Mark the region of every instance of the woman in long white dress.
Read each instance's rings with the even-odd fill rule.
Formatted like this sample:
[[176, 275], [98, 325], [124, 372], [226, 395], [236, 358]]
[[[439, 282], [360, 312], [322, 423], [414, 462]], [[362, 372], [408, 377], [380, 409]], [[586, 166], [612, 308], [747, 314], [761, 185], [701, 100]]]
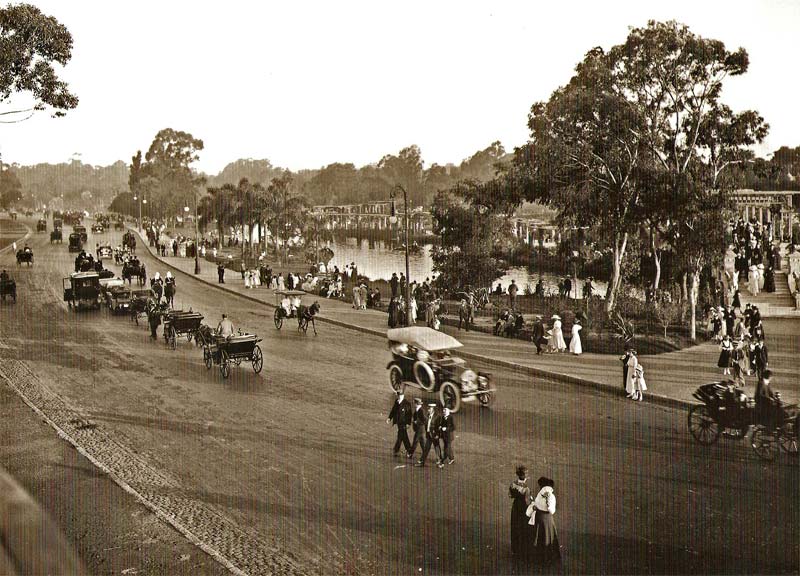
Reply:
[[748, 277], [748, 287], [751, 295], [757, 295], [759, 292], [759, 278], [758, 271], [756, 266], [751, 266], [749, 270]]
[[284, 277], [283, 278], [282, 273], [279, 273], [277, 280], [278, 291], [279, 290], [284, 290], [286, 289]]
[[567, 347], [563, 335], [561, 319], [559, 315], [553, 315], [551, 319], [553, 320], [552, 332], [553, 332], [552, 340], [553, 342], [553, 348], [559, 352], [564, 352]]
[[417, 319], [417, 303], [415, 298], [411, 295], [409, 302], [409, 313], [411, 320], [410, 325], [416, 325]]
[[626, 391], [628, 398], [635, 399], [637, 389], [636, 384], [636, 369], [638, 365], [638, 358], [635, 350], [631, 350], [627, 365], [628, 371], [627, 369]]
[[569, 351], [573, 354], [578, 355], [582, 354], [582, 345], [580, 335], [580, 331], [582, 327], [579, 320], [576, 319], [572, 327], [571, 336], [571, 340], [569, 346]]

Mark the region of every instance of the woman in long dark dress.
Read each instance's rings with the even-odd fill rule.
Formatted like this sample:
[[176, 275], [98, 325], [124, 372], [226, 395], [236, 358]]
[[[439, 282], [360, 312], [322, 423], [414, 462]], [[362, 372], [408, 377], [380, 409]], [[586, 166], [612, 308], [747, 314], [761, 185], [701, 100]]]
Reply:
[[533, 558], [537, 566], [548, 566], [559, 563], [561, 558], [557, 529], [554, 520], [554, 516], [556, 509], [556, 499], [554, 493], [554, 481], [542, 476], [538, 481], [540, 490], [528, 510], [531, 514], [531, 521], [533, 526], [532, 537], [532, 546]]
[[527, 555], [527, 551], [529, 544], [529, 534], [528, 519], [526, 511], [530, 503], [531, 491], [527, 483], [527, 469], [523, 466], [518, 466], [516, 470], [517, 477], [511, 484], [509, 488], [509, 497], [513, 499], [511, 513], [511, 550], [515, 560], [523, 560]]

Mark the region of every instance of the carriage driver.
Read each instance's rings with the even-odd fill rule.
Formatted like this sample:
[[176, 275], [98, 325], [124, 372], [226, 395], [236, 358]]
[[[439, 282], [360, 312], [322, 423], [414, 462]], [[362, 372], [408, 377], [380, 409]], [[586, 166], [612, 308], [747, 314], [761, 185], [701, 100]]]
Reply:
[[5, 282], [9, 280], [9, 276], [6, 270], [4, 268], [1, 273], [0, 271], [0, 282]]
[[223, 337], [228, 339], [234, 335], [234, 327], [231, 321], [227, 317], [227, 315], [223, 313], [222, 318], [217, 328], [217, 336]]

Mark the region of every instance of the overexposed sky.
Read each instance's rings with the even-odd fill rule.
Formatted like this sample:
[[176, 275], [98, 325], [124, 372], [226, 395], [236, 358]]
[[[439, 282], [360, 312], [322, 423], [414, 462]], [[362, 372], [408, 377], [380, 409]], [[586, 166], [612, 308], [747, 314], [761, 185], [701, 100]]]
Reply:
[[83, 162], [104, 165], [120, 159], [128, 162], [138, 148], [145, 152], [157, 131], [167, 127], [187, 131], [206, 143], [196, 168], [214, 174], [236, 158], [269, 158], [273, 164], [291, 169], [316, 168], [335, 162], [371, 163], [410, 144], [420, 145], [426, 165], [458, 162], [497, 139], [509, 150], [527, 140], [526, 118], [530, 106], [570, 79], [574, 67], [591, 47], [624, 43], [629, 26], [644, 26], [649, 19], [680, 21], [702, 36], [722, 40], [730, 50], [742, 46], [750, 53], [750, 70], [745, 76], [728, 80], [722, 99], [735, 109], [756, 108], [772, 126], [762, 154], [783, 145], [800, 146], [800, 115], [797, 110], [797, 56], [800, 52], [800, 0], [542, 1], [363, 1], [243, 1], [208, 2], [165, 0], [28, 0], [67, 26], [74, 38], [73, 59], [62, 73], [80, 99], [79, 107], [60, 120], [43, 113], [18, 125], [0, 125], [0, 150], [6, 163], [65, 162], [78, 152]]

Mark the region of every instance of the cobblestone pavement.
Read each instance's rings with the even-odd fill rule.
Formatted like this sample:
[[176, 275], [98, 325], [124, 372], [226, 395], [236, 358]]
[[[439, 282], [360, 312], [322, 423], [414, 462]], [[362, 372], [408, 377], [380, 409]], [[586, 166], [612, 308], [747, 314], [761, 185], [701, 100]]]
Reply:
[[261, 574], [292, 575], [301, 573], [296, 564], [254, 534], [243, 529], [212, 506], [203, 505], [193, 498], [181, 497], [180, 482], [168, 474], [151, 466], [131, 448], [106, 432], [87, 416], [70, 407], [32, 373], [24, 362], [5, 359], [0, 366], [0, 376], [33, 408], [39, 411], [58, 432], [60, 436], [71, 443], [150, 509], [236, 574]]

